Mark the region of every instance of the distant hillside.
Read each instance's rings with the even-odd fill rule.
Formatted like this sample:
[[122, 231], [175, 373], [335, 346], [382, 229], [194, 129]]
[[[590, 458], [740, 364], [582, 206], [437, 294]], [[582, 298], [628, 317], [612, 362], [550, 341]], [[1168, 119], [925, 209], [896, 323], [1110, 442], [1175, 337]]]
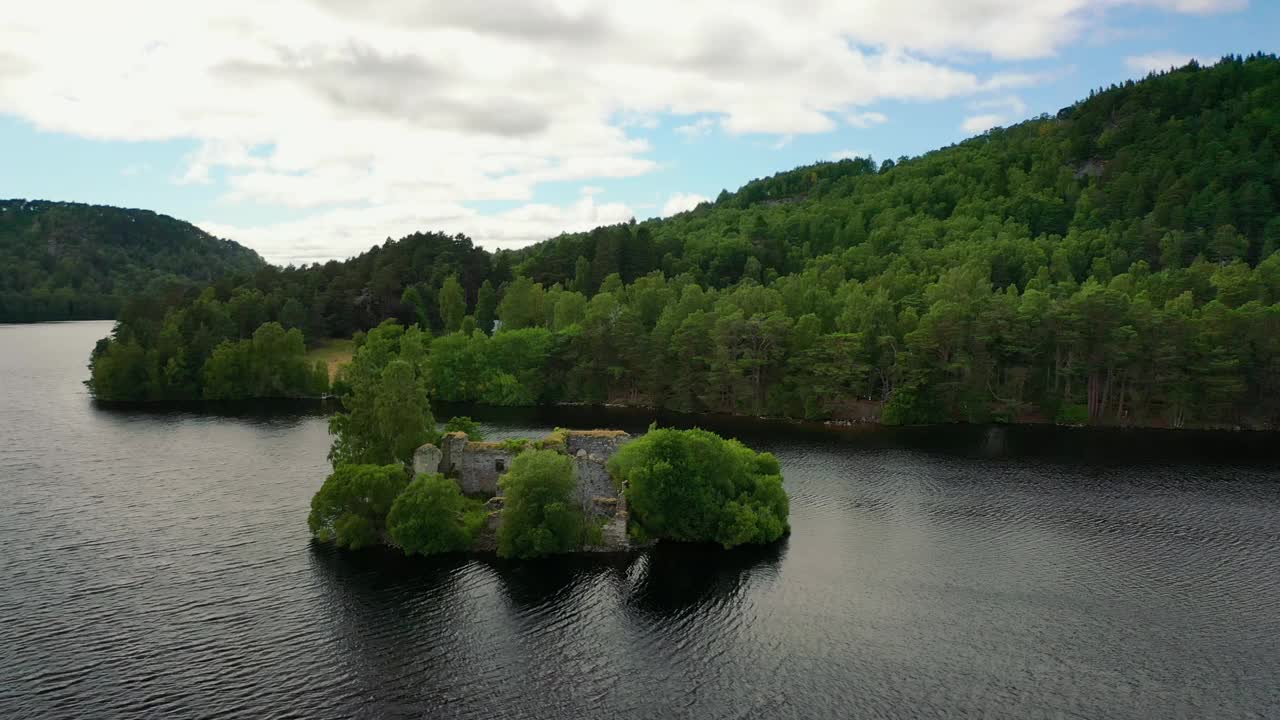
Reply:
[[123, 309], [115, 337], [96, 351], [93, 387], [100, 399], [154, 400], [217, 396], [204, 386], [206, 362], [222, 339], [249, 339], [263, 321], [274, 320], [311, 338], [350, 336], [389, 318], [431, 330], [430, 390], [438, 399], [508, 405], [563, 402], [640, 404], [677, 410], [913, 424], [989, 420], [1102, 424], [1280, 428], [1280, 58], [1258, 54], [1183, 68], [1102, 90], [1070, 107], [907, 160], [824, 162], [762, 178], [674, 217], [566, 234], [516, 252], [485, 253], [463, 236], [418, 234], [382, 244], [353, 259], [300, 268], [264, 267], [245, 280], [142, 298]]
[[0, 200], [0, 322], [27, 322], [82, 319], [113, 319], [126, 297], [151, 290], [156, 282], [175, 279], [208, 282], [227, 274], [252, 271], [266, 264], [255, 252], [236, 243], [216, 238], [188, 223], [150, 211], [63, 202]]
[[[1055, 274], [1079, 283], [1096, 274], [1101, 282], [1143, 260], [1153, 269], [1187, 266], [1195, 259], [1261, 261], [1280, 246], [1280, 63], [1274, 55], [1226, 58], [1209, 68], [1197, 64], [1104, 89], [1066, 108], [909, 159], [873, 161], [868, 157], [816, 163], [748, 182], [736, 192], [723, 191], [715, 201], [671, 217], [568, 234], [514, 252], [511, 267], [544, 284], [576, 279], [580, 257], [585, 259], [583, 291], [590, 294], [614, 271], [627, 283], [657, 268], [670, 277], [689, 272], [704, 286], [727, 287], [750, 275], [760, 282], [804, 271], [817, 258], [829, 256], [845, 268], [847, 276], [866, 282], [893, 268], [935, 278], [971, 252], [991, 266], [994, 285], [1023, 288], [1059, 252]], [[1013, 241], [1046, 255], [1037, 259], [1011, 251]], [[1216, 247], [1214, 241], [1221, 228], [1231, 229], [1229, 247]]]

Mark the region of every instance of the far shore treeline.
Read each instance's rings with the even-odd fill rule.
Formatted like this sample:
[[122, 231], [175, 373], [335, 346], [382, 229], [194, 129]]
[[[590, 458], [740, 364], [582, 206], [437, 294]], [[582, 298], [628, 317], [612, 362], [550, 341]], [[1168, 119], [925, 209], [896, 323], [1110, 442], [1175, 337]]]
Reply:
[[567, 234], [515, 252], [486, 253], [464, 237], [420, 232], [343, 262], [232, 273], [208, 285], [170, 281], [123, 304], [113, 336], [94, 349], [90, 386], [100, 399], [139, 400], [315, 394], [320, 372], [304, 365], [302, 340], [357, 337], [387, 320], [424, 329], [431, 391], [440, 399], [511, 405], [557, 402], [634, 403], [677, 410], [908, 423], [1005, 421], [1274, 428], [1280, 423], [1280, 63], [1272, 54], [1186, 67], [1101, 91], [1071, 107], [913, 159], [824, 162], [762, 179], [674, 217]]

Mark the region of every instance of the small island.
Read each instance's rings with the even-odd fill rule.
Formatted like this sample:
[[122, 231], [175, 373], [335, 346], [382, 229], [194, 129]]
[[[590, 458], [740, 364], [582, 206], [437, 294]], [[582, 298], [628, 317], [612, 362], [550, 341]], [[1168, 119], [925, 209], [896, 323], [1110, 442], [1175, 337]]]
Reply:
[[544, 438], [485, 441], [471, 418], [454, 417], [438, 432], [429, 404], [427, 359], [420, 331], [386, 323], [367, 335], [344, 370], [343, 411], [329, 421], [334, 440], [329, 456], [334, 469], [312, 500], [308, 524], [315, 539], [352, 550], [381, 544], [419, 555], [453, 552], [492, 552], [501, 557], [528, 558], [576, 552], [625, 552], [660, 541], [717, 543], [723, 547], [774, 542], [787, 533], [789, 504], [776, 458], [704, 430], [651, 429], [637, 439], [620, 430], [556, 430]]
[[726, 547], [774, 542], [787, 532], [788, 501], [776, 459], [704, 430], [652, 429], [638, 440], [621, 430], [558, 430], [539, 440], [479, 441], [461, 431], [445, 432], [437, 444], [424, 444], [413, 453], [412, 473], [402, 465], [344, 465], [337, 468], [314, 498], [308, 524], [317, 539], [353, 549], [381, 543], [420, 555], [463, 551], [494, 552], [503, 557], [532, 557], [573, 552], [627, 552], [662, 539], [695, 542], [716, 542]]

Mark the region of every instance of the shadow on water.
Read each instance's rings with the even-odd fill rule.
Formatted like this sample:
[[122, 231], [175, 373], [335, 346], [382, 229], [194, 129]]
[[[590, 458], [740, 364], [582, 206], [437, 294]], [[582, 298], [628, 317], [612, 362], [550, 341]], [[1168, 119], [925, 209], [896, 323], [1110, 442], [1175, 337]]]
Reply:
[[313, 540], [310, 545], [313, 564], [335, 596], [344, 596], [348, 599], [375, 598], [379, 601], [398, 598], [411, 603], [425, 595], [447, 594], [460, 575], [468, 574], [493, 577], [514, 609], [539, 606], [603, 572], [622, 579], [635, 556], [627, 554], [567, 556], [529, 560], [505, 560], [489, 555], [452, 554], [427, 557], [407, 556], [391, 548], [372, 548], [349, 552]]
[[[872, 425], [829, 425], [817, 422], [707, 414], [687, 414], [641, 408], [571, 405], [524, 407], [498, 407], [436, 402], [433, 408], [438, 421], [457, 415], [467, 415], [484, 423], [501, 426], [569, 427], [573, 429], [616, 428], [638, 435], [655, 423], [661, 427], [706, 429], [765, 450], [780, 443], [818, 443], [859, 451], [906, 449], [930, 455], [990, 460], [1013, 458], [1038, 458], [1057, 462], [1087, 464], [1143, 464], [1173, 462], [1207, 462], [1225, 464], [1243, 464], [1280, 461], [1280, 433], [1025, 425], [943, 425], [903, 427]], [[342, 409], [337, 398], [143, 403], [91, 401], [97, 411], [121, 417], [162, 418], [218, 417], [269, 423], [306, 417], [325, 417]]]
[[123, 417], [217, 417], [252, 420], [290, 419], [300, 417], [324, 417], [341, 409], [340, 402], [333, 398], [267, 398], [250, 400], [142, 402], [91, 400], [92, 407], [97, 411]]
[[428, 557], [410, 557], [390, 548], [378, 547], [356, 551], [344, 550], [312, 540], [309, 545], [312, 567], [333, 602], [346, 606], [394, 605], [406, 602], [410, 603], [424, 595], [450, 594], [457, 579], [474, 561], [465, 555], [451, 555]]
[[753, 578], [776, 576], [787, 549], [788, 538], [766, 546], [743, 546], [729, 550], [713, 545], [674, 543], [660, 543], [644, 553], [644, 570], [631, 582], [628, 603], [646, 614], [662, 617], [688, 614], [706, 606], [718, 606], [733, 602], [740, 597]]
[[706, 605], [720, 605], [740, 596], [752, 578], [776, 576], [787, 549], [788, 538], [766, 546], [744, 546], [728, 550], [709, 544], [663, 543], [633, 554], [577, 555], [519, 561], [486, 556], [449, 555], [426, 558], [405, 556], [394, 550], [379, 548], [347, 552], [313, 541], [310, 546], [312, 561], [334, 601], [347, 607], [364, 606], [405, 605], [397, 611], [402, 613], [425, 598], [456, 595], [459, 577], [478, 572], [492, 576], [513, 611], [522, 612], [552, 603], [601, 578], [624, 590], [628, 602], [640, 610], [658, 616], [682, 614]]
[[520, 611], [541, 606], [572, 593], [575, 589], [586, 585], [604, 576], [617, 584], [625, 579], [628, 567], [634, 562], [636, 556], [629, 554], [563, 556], [530, 560], [504, 560], [492, 557], [484, 557], [478, 561], [488, 568], [499, 581], [499, 586], [513, 610]]

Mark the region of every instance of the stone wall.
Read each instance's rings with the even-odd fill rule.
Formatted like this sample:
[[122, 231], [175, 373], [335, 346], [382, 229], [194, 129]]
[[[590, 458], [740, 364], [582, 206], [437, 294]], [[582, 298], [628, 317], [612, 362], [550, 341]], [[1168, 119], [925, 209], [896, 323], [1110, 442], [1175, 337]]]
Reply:
[[425, 444], [416, 450], [413, 457], [413, 467], [414, 475], [425, 474], [432, 474], [440, 472], [442, 459], [442, 451], [435, 446], [430, 444]]
[[[447, 433], [441, 438], [438, 464], [440, 472], [456, 480], [465, 494], [491, 496], [499, 495], [498, 478], [508, 470], [517, 453], [500, 443], [469, 441], [464, 432]], [[429, 462], [431, 445], [427, 445], [415, 452], [415, 464], [419, 456]]]
[[454, 465], [457, 480], [464, 493], [471, 495], [484, 495], [493, 496], [499, 494], [498, 478], [509, 470], [517, 453], [494, 443], [467, 442], [464, 447], [460, 458]]
[[[604, 544], [584, 550], [599, 552], [622, 551], [632, 547], [628, 534], [628, 514], [624, 495], [609, 475], [607, 463], [620, 447], [632, 439], [626, 432], [608, 430], [560, 431], [537, 443], [532, 443], [531, 447], [543, 446], [563, 451], [572, 458], [578, 475], [574, 497], [590, 521], [603, 524]], [[454, 479], [465, 494], [491, 496], [491, 512], [478, 549], [490, 549], [500, 520], [501, 501], [498, 479], [510, 469], [518, 451], [503, 443], [468, 441], [464, 433], [456, 432], [442, 436], [439, 450], [428, 444], [415, 453], [415, 470], [421, 472], [434, 463], [440, 472]]]
[[455, 477], [462, 459], [468, 440], [465, 433], [458, 431], [446, 434], [441, 438], [440, 445], [441, 458], [439, 464], [439, 472], [451, 477]]
[[592, 506], [597, 498], [620, 498], [621, 493], [607, 471], [607, 462], [623, 444], [631, 439], [627, 433], [620, 431], [570, 431], [565, 433], [566, 448], [569, 455], [574, 458], [578, 476], [576, 496], [584, 511], [592, 512]]
[[605, 430], [573, 431], [564, 431], [567, 450], [570, 455], [577, 455], [581, 450], [590, 455], [596, 455], [606, 460], [614, 454], [624, 444], [632, 439], [627, 432], [615, 430]]

